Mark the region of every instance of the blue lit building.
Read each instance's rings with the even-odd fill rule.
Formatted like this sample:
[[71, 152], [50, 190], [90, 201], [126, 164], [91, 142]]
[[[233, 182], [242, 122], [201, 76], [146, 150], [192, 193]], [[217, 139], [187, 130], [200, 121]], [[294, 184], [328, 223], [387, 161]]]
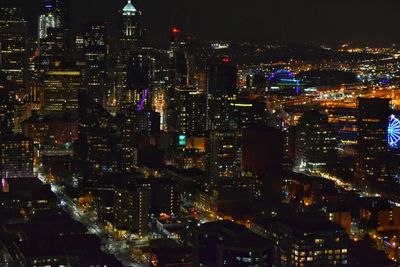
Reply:
[[271, 90], [276, 89], [284, 89], [291, 88], [295, 89], [296, 94], [300, 92], [300, 80], [296, 78], [294, 74], [288, 70], [282, 69], [273, 73], [269, 76], [268, 81], [270, 84], [270, 88]]

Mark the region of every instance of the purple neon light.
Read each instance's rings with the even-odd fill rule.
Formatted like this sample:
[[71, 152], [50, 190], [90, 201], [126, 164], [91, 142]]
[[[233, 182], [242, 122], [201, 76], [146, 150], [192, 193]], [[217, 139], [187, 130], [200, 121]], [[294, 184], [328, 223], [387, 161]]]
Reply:
[[143, 109], [144, 103], [146, 99], [148, 92], [149, 89], [146, 89], [144, 92], [143, 96], [140, 102], [138, 107], [138, 111], [141, 111]]
[[289, 75], [290, 76], [288, 77], [295, 78], [295, 75], [291, 72], [287, 70], [283, 69], [282, 69], [280, 70], [279, 70], [271, 74], [271, 75], [268, 79], [270, 82], [277, 74], [284, 73], [285, 73]]

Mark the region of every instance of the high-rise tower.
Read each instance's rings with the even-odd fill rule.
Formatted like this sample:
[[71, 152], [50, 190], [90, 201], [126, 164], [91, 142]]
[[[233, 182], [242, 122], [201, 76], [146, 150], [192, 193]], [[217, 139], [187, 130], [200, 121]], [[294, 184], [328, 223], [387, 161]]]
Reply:
[[131, 0], [128, 0], [127, 4], [126, 4], [122, 10], [122, 14], [120, 24], [120, 38], [123, 48], [129, 51], [135, 47], [140, 43], [142, 38], [141, 19], [141, 12], [139, 11], [132, 5]]
[[49, 28], [59, 28], [61, 23], [59, 15], [54, 9], [52, 5], [50, 4], [46, 4], [45, 2], [44, 8], [42, 13], [39, 17], [38, 34], [38, 36], [39, 40], [43, 39], [47, 37], [47, 32]]
[[40, 55], [49, 53], [49, 49], [56, 47], [62, 50], [68, 50], [68, 46], [70, 45], [70, 39], [69, 0], [42, 0], [43, 5], [42, 7], [41, 14], [39, 17], [39, 23], [38, 36], [40, 44]]
[[357, 120], [358, 124], [358, 140], [357, 144], [358, 156], [356, 168], [356, 177], [360, 183], [364, 184], [380, 182], [388, 182], [390, 176], [389, 173], [387, 161], [388, 152], [387, 131], [389, 116], [389, 107], [390, 99], [374, 98], [358, 98], [358, 116]]
[[42, 14], [50, 13], [56, 18], [56, 22], [59, 28], [67, 29], [70, 27], [69, 10], [69, 0], [43, 0], [43, 7]]
[[207, 67], [207, 130], [211, 131], [214, 130], [219, 130], [223, 128], [229, 128], [230, 119], [229, 116], [229, 102], [236, 98], [237, 90], [236, 79], [237, 81], [237, 67], [231, 63], [229, 58], [219, 58], [210, 61]]
[[9, 0], [1, 0], [0, 3], [0, 69], [6, 76], [7, 80], [14, 82], [16, 86], [16, 95], [17, 99], [24, 99], [26, 92], [26, 69], [27, 65], [26, 42], [26, 22], [24, 18], [21, 6], [15, 1]]
[[295, 154], [297, 166], [301, 169], [305, 169], [309, 171], [319, 171], [328, 169], [335, 165], [335, 161], [337, 158], [337, 140], [336, 135], [328, 121], [328, 117], [317, 110], [312, 110], [304, 113], [302, 116], [296, 129], [296, 150]]
[[154, 75], [154, 59], [149, 56], [145, 54], [137, 53], [133, 53], [128, 57], [127, 64], [127, 84], [126, 89], [123, 93], [121, 103], [122, 107], [127, 106], [136, 105], [138, 110], [140, 111], [144, 109], [151, 109], [152, 83]]
[[84, 51], [86, 62], [86, 86], [88, 91], [88, 95], [97, 102], [104, 106], [109, 95], [106, 88], [107, 82], [107, 34], [106, 25], [103, 23], [91, 23], [85, 25], [84, 32]]

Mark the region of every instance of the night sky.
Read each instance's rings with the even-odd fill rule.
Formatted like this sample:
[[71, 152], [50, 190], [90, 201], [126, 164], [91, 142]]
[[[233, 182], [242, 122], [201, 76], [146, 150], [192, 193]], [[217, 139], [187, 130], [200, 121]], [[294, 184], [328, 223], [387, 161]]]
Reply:
[[[204, 39], [217, 39], [267, 41], [279, 40], [285, 42], [314, 42], [355, 41], [374, 43], [400, 40], [400, 1], [396, 0], [296, 0], [248, 0], [244, 1], [230, 0], [133, 0], [132, 2], [136, 8], [142, 11], [145, 26], [149, 28], [150, 37], [161, 40], [165, 38], [170, 27], [177, 25], [189, 34]], [[79, 30], [81, 24], [85, 21], [109, 21], [111, 26], [115, 23], [117, 11], [124, 6], [126, 0], [71, 0], [71, 18], [75, 32]], [[29, 7], [29, 17], [34, 18], [35, 9], [31, 7], [38, 4], [39, 0], [22, 0]]]

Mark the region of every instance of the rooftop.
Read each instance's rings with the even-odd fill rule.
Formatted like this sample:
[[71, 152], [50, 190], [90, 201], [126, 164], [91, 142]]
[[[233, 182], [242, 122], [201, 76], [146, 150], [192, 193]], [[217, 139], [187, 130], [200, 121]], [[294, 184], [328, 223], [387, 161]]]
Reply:
[[125, 15], [129, 15], [136, 12], [137, 11], [135, 7], [132, 5], [131, 0], [128, 0], [128, 3], [124, 6], [123, 10], [123, 14]]
[[344, 232], [343, 228], [339, 225], [332, 222], [324, 218], [318, 216], [314, 216], [308, 213], [307, 216], [301, 215], [293, 215], [288, 217], [280, 218], [278, 222], [294, 230], [295, 233], [302, 235], [307, 232]]
[[272, 241], [259, 236], [246, 228], [245, 226], [234, 223], [230, 221], [225, 220], [223, 221], [219, 221], [206, 223], [201, 226], [201, 231], [210, 234], [217, 233], [222, 239], [220, 245], [231, 247], [243, 248], [252, 249], [256, 249], [268, 247], [272, 246]]

